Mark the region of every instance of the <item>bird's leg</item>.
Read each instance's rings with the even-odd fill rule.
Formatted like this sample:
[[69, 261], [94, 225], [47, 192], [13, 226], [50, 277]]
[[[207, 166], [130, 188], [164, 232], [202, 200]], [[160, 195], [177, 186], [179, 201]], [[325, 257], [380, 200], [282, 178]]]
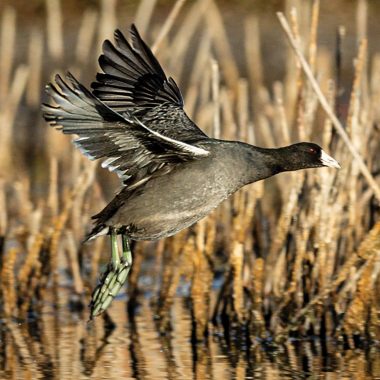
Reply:
[[122, 234], [122, 246], [123, 250], [122, 255], [122, 261], [129, 265], [131, 268], [133, 259], [132, 258], [132, 253], [130, 247], [129, 239], [126, 234]]
[[124, 284], [126, 280], [132, 265], [132, 253], [130, 248], [129, 239], [126, 234], [122, 234], [122, 251], [121, 264], [121, 268], [120, 272], [118, 276], [118, 281], [123, 284]]
[[91, 319], [105, 311], [108, 307], [126, 281], [132, 264], [132, 254], [130, 249], [128, 237], [122, 233], [122, 255], [120, 259], [118, 248], [117, 239], [117, 233], [115, 229], [111, 229], [111, 259], [104, 274], [102, 276], [98, 285], [92, 295], [92, 299], [90, 305], [91, 310], [90, 315]]
[[120, 259], [118, 250], [117, 235], [116, 230], [113, 228], [111, 228], [111, 242], [112, 260], [112, 264], [114, 268], [115, 269], [119, 267], [120, 263]]

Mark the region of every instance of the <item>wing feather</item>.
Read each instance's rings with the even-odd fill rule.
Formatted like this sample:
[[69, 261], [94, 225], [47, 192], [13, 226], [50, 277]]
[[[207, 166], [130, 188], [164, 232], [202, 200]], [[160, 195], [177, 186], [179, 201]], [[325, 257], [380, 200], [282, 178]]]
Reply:
[[171, 77], [167, 77], [158, 61], [140, 36], [135, 26], [133, 24], [130, 31], [131, 39], [131, 44], [118, 29], [114, 32], [115, 44], [107, 40], [103, 43], [103, 53], [99, 59], [99, 64], [103, 72], [97, 74], [96, 81], [92, 83], [93, 94], [108, 106], [119, 113], [137, 116], [145, 126], [165, 136], [185, 142], [191, 142], [198, 139], [207, 138], [206, 134], [199, 129], [188, 117], [183, 109], [183, 98], [177, 85]]
[[[135, 112], [141, 114], [148, 112], [149, 108], [159, 105], [163, 102], [167, 102], [182, 107], [183, 105], [183, 99], [179, 89], [173, 80], [168, 80], [158, 61], [145, 43], [141, 38], [136, 28], [132, 24], [131, 31], [132, 45], [128, 42], [119, 30], [115, 30], [115, 37], [116, 47], [107, 39], [103, 44], [103, 53], [99, 59], [99, 64], [104, 73], [98, 73], [96, 82], [92, 83], [93, 93], [107, 104], [122, 111], [128, 104], [128, 112], [131, 113]], [[120, 94], [125, 95], [120, 98]]]
[[159, 171], [166, 165], [165, 172], [175, 167], [178, 163], [207, 156], [209, 152], [205, 149], [164, 135], [157, 131], [150, 128], [135, 116], [125, 114], [121, 115], [112, 109], [81, 85], [72, 75], [68, 74], [66, 83], [58, 74], [55, 79], [55, 84], [47, 85], [47, 91], [55, 104], [43, 104], [42, 108], [45, 119], [54, 127], [60, 129], [67, 134], [75, 134], [79, 136], [74, 142], [77, 147], [91, 159], [104, 159], [102, 166], [116, 172], [129, 188], [135, 188], [146, 182], [154, 175], [160, 175]]

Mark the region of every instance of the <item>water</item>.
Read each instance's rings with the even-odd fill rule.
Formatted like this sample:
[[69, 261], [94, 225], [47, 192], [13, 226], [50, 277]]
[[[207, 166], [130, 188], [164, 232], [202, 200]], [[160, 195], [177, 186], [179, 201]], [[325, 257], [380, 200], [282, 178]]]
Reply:
[[41, 315], [28, 323], [6, 320], [1, 321], [0, 379], [190, 379], [373, 379], [380, 378], [380, 352], [376, 346], [353, 350], [331, 343], [326, 344], [316, 340], [286, 342], [283, 346], [276, 347], [256, 342], [249, 349], [232, 344], [227, 346], [221, 332], [212, 332], [206, 342], [193, 344], [191, 338], [192, 325], [189, 312], [182, 297], [176, 297], [171, 314], [172, 330], [165, 334], [158, 334], [150, 299], [144, 298], [133, 320], [128, 320], [124, 299], [116, 300], [110, 310], [110, 316], [113, 322], [98, 318], [91, 324], [86, 323], [87, 309], [81, 314], [70, 312], [64, 304], [55, 309], [51, 304], [46, 304]]

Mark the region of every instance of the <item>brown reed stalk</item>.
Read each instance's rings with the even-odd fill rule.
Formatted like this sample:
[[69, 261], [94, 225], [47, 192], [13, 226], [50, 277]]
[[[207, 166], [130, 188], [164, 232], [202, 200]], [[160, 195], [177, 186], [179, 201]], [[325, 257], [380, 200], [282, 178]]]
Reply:
[[372, 274], [374, 270], [374, 265], [378, 258], [380, 251], [378, 251], [377, 255], [372, 256], [366, 264], [357, 283], [357, 288], [353, 299], [350, 303], [346, 312], [345, 311], [344, 320], [340, 332], [343, 332], [349, 336], [357, 335], [364, 336], [366, 335], [366, 328], [367, 328], [370, 315], [370, 306], [373, 299], [373, 287]]
[[228, 86], [232, 89], [234, 89], [239, 77], [237, 67], [231, 51], [231, 47], [227, 37], [227, 32], [226, 32], [221, 13], [214, 0], [210, 0], [208, 8], [207, 19], [207, 25], [209, 32], [213, 39], [217, 53], [218, 60], [222, 66], [225, 77], [226, 82]]
[[347, 126], [348, 133], [350, 137], [358, 150], [361, 145], [361, 135], [358, 123], [360, 104], [362, 93], [363, 86], [362, 85], [363, 78], [367, 53], [367, 41], [368, 40], [364, 39], [360, 42], [358, 56], [356, 60], [355, 70], [355, 74], [353, 86], [351, 93], [349, 109], [348, 113]]
[[[186, 63], [186, 54], [188, 53], [190, 41], [194, 35], [201, 27], [201, 23], [208, 8], [210, 0], [197, 0], [186, 12], [184, 15], [184, 19], [178, 27], [174, 36], [170, 47], [168, 47], [169, 55], [168, 53], [169, 66], [173, 72], [173, 77], [180, 79]], [[206, 31], [202, 31], [203, 36], [200, 40], [196, 58], [190, 76], [190, 83], [194, 83], [196, 79], [199, 79], [199, 74], [202, 67], [208, 64], [209, 56], [208, 54], [209, 50], [210, 36]], [[188, 104], [188, 97], [186, 94], [186, 104]]]
[[18, 273], [17, 280], [19, 287], [19, 293], [22, 294], [24, 293], [28, 286], [28, 282], [31, 276], [39, 256], [40, 251], [42, 247], [44, 240], [44, 234], [41, 232], [34, 236], [33, 242], [30, 248], [27, 253], [25, 260]]
[[[379, 335], [380, 329], [380, 323], [379, 306], [380, 304], [378, 288], [379, 290], [379, 281], [380, 279], [378, 275], [377, 278], [373, 285], [372, 292], [372, 298], [370, 306], [369, 317], [369, 322], [367, 328], [369, 338], [373, 341], [375, 341]], [[378, 267], [378, 261], [375, 265]], [[377, 268], [376, 271], [377, 273]]]
[[367, 39], [368, 21], [368, 4], [367, 0], [359, 0], [357, 3], [356, 21], [357, 25], [357, 38], [359, 42], [363, 40], [363, 39]]
[[267, 116], [261, 114], [257, 116], [257, 128], [260, 132], [261, 137], [264, 142], [263, 145], [265, 146], [272, 147], [276, 147], [277, 145], [274, 139], [273, 135], [271, 131], [271, 125], [269, 120]]
[[233, 215], [231, 223], [231, 239], [229, 261], [231, 273], [232, 293], [232, 302], [234, 314], [231, 315], [232, 319], [237, 318], [238, 323], [243, 323], [247, 318], [247, 311], [245, 307], [244, 290], [245, 282], [249, 287], [250, 281], [245, 281], [245, 260], [245, 246], [252, 227], [252, 223], [256, 201], [260, 192], [253, 191], [249, 192], [246, 188], [233, 196]]
[[[211, 56], [211, 38], [207, 30], [202, 32], [202, 37], [200, 40], [197, 50], [196, 56], [193, 63], [189, 81], [190, 84], [194, 84], [199, 82], [201, 78], [200, 79], [199, 73], [203, 72], [206, 68], [211, 60], [211, 66], [213, 75], [213, 79], [216, 74], [213, 70], [217, 69], [218, 75], [217, 81], [218, 79], [218, 87], [220, 80], [219, 65], [217, 61]], [[214, 62], [218, 66], [213, 68]], [[184, 68], [183, 64], [181, 68]]]
[[221, 114], [224, 120], [223, 127], [223, 138], [230, 139], [232, 140], [237, 134], [237, 124], [234, 115], [234, 108], [232, 102], [232, 98], [233, 96], [231, 92], [222, 87], [220, 96], [221, 106]]
[[0, 117], [0, 125], [2, 126], [0, 134], [0, 174], [4, 176], [7, 174], [5, 172], [11, 164], [11, 159], [16, 152], [13, 151], [11, 141], [12, 139], [13, 127], [19, 105], [26, 86], [29, 71], [27, 67], [23, 65], [17, 66], [17, 68], [8, 93], [4, 102], [1, 106]]
[[309, 48], [309, 53], [308, 51], [309, 59], [309, 63], [311, 68], [314, 73], [315, 71], [316, 60], [317, 52], [317, 40], [318, 24], [320, 8], [320, 1], [318, 0], [313, 0], [311, 19], [310, 29]]
[[[282, 209], [278, 220], [278, 224], [274, 236], [274, 240], [271, 246], [269, 254], [267, 258], [267, 263], [268, 265], [267, 270], [277, 274], [277, 276], [281, 276], [281, 271], [282, 261], [277, 259], [278, 255], [283, 249], [286, 237], [290, 227], [292, 215], [296, 214], [300, 206], [297, 203], [298, 196], [304, 181], [304, 173], [298, 173], [295, 177], [296, 182], [290, 190], [290, 193], [285, 205]], [[277, 288], [276, 292], [279, 296], [282, 291], [283, 290], [275, 286], [276, 282], [276, 276], [268, 276], [267, 280], [266, 289], [267, 291], [274, 286]]]
[[217, 240], [217, 228], [218, 220], [216, 214], [216, 212], [212, 212], [206, 219], [206, 224], [204, 240], [203, 245], [204, 243], [204, 248], [203, 252], [206, 259], [210, 267], [210, 270], [212, 270], [214, 257], [214, 253], [215, 247]]
[[[210, 107], [212, 107], [212, 103], [209, 103], [211, 98], [211, 70], [209, 64], [203, 74], [202, 81], [200, 84], [200, 88], [198, 90], [200, 99], [203, 104], [206, 104], [206, 107], [204, 107], [200, 110], [196, 116], [201, 120], [202, 116], [207, 119], [208, 119], [208, 115]], [[212, 110], [213, 112], [213, 107]]]
[[[302, 135], [303, 129], [302, 120], [300, 120], [300, 115], [296, 113], [299, 109], [298, 105], [300, 101], [301, 91], [303, 84], [302, 72], [298, 63], [294, 56], [287, 50], [286, 70], [285, 85], [284, 83], [285, 94], [284, 98], [286, 102], [287, 119], [290, 121], [297, 119], [297, 124], [300, 140], [303, 141]], [[296, 8], [292, 7], [289, 13], [290, 17], [291, 29], [297, 41], [300, 41], [300, 35]]]
[[43, 266], [49, 266], [49, 271], [52, 276], [53, 280], [53, 285], [56, 289], [58, 286], [58, 255], [60, 251], [59, 249], [60, 245], [59, 246], [61, 236], [67, 219], [68, 215], [67, 209], [66, 212], [62, 213], [57, 217], [53, 219], [53, 227], [51, 232], [49, 246], [48, 251], [48, 255], [45, 262], [44, 260], [42, 263]]
[[174, 237], [167, 239], [163, 248], [164, 250], [162, 257], [163, 266], [162, 275], [162, 284], [159, 291], [156, 308], [156, 313], [159, 320], [159, 331], [165, 331], [169, 325], [170, 321], [170, 317], [169, 313], [174, 300], [175, 293], [181, 276], [183, 274], [184, 262], [187, 258], [187, 252], [191, 243], [186, 243], [188, 231], [181, 231]]
[[373, 296], [373, 286], [376, 279], [373, 275], [375, 263], [378, 263], [380, 255], [380, 223], [378, 222], [372, 229], [360, 246], [357, 255], [357, 260], [364, 260], [364, 267], [361, 271], [360, 276], [357, 281], [357, 287], [355, 296], [346, 313], [343, 323], [343, 330], [350, 335], [355, 334], [359, 334], [364, 335], [366, 324], [363, 322], [368, 320], [369, 309]]
[[100, 260], [104, 247], [104, 240], [102, 239], [96, 239], [91, 248], [91, 254], [90, 277], [88, 282], [93, 286], [94, 282], [95, 284], [99, 274], [99, 272], [98, 274], [99, 268], [99, 264]]
[[41, 95], [40, 91], [41, 87], [42, 57], [43, 51], [43, 36], [41, 32], [37, 29], [33, 28], [31, 32], [29, 48], [29, 55], [28, 59], [30, 72], [26, 94], [26, 98], [27, 102], [30, 107], [36, 107], [40, 102]]
[[47, 14], [46, 20], [47, 22], [47, 43], [50, 56], [55, 60], [53, 61], [59, 62], [63, 58], [64, 50], [64, 45], [62, 21], [62, 14], [60, 0], [46, 0], [45, 3]]
[[[244, 25], [245, 36], [244, 40], [245, 44], [246, 66], [248, 73], [249, 81], [250, 85], [254, 88], [258, 88], [262, 86], [264, 77], [263, 72], [263, 63], [261, 51], [260, 30], [258, 21], [257, 16], [253, 15], [249, 15], [245, 18]], [[253, 99], [256, 100], [256, 95], [253, 91]], [[258, 109], [256, 105], [253, 109]], [[255, 102], [254, 105], [258, 103]]]
[[12, 187], [13, 193], [15, 198], [19, 204], [17, 211], [19, 217], [23, 220], [27, 220], [31, 214], [33, 209], [32, 204], [30, 198], [30, 180], [27, 176], [14, 183]]
[[164, 24], [161, 29], [160, 32], [152, 46], [152, 51], [154, 54], [159, 50], [160, 46], [172, 27], [176, 18], [178, 17], [178, 15], [186, 0], [176, 0], [176, 1], [169, 15], [166, 19]]
[[[43, 278], [41, 258], [46, 254], [47, 246], [47, 242], [43, 241], [41, 247], [38, 246], [36, 240], [36, 245], [32, 247], [28, 254], [29, 260], [32, 264], [29, 264], [30, 270], [30, 274], [27, 279], [24, 273], [28, 273], [27, 272], [26, 266], [22, 275], [22, 280], [20, 283], [20, 287], [18, 290], [18, 298], [22, 301], [19, 308], [18, 313], [19, 318], [25, 319], [29, 310], [32, 306], [34, 300], [39, 300], [40, 293], [39, 290], [47, 285]], [[32, 262], [33, 255], [35, 258], [37, 254], [39, 256]]]
[[289, 287], [284, 296], [285, 299], [288, 293], [293, 296], [295, 303], [298, 307], [298, 310], [302, 305], [302, 299], [300, 299], [303, 293], [306, 293], [305, 289], [301, 289], [302, 283], [302, 266], [303, 262], [306, 258], [307, 254], [307, 244], [310, 238], [310, 226], [307, 222], [307, 217], [305, 217], [305, 220], [300, 223], [302, 227], [300, 229], [298, 238], [296, 241], [296, 250], [294, 263], [289, 284]]
[[213, 276], [206, 254], [206, 232], [208, 219], [204, 219], [196, 224], [196, 238], [191, 237], [189, 243], [192, 250], [192, 265], [193, 269], [190, 294], [191, 300], [191, 311], [195, 338], [198, 342], [203, 341], [208, 330], [208, 326], [210, 310], [210, 289]]
[[249, 100], [248, 87], [248, 83], [246, 79], [239, 79], [237, 87], [237, 110], [238, 126], [239, 136], [242, 141], [248, 141], [248, 129], [250, 116], [249, 113]]
[[27, 224], [26, 228], [29, 235], [26, 239], [26, 248], [29, 249], [33, 243], [36, 235], [41, 231], [43, 222], [43, 209], [42, 202], [38, 205], [32, 205], [33, 209], [30, 210], [27, 220]]
[[16, 316], [17, 305], [16, 284], [14, 270], [15, 272], [15, 264], [17, 256], [19, 252], [18, 247], [13, 247], [8, 250], [5, 254], [2, 265], [1, 272], [1, 282], [2, 304], [2, 313], [5, 317], [9, 317]]
[[[242, 220], [238, 222], [241, 224], [240, 229], [240, 238], [243, 243], [247, 241], [253, 242], [250, 239], [250, 235], [252, 231], [252, 223], [255, 213], [256, 203], [262, 191], [262, 187], [259, 183], [257, 187], [256, 185], [253, 189], [243, 189], [243, 192], [241, 202], [239, 206], [240, 207], [241, 219]], [[251, 246], [248, 250], [251, 251]]]
[[[337, 204], [339, 208], [340, 203], [333, 204], [334, 195], [333, 194], [334, 189], [333, 185], [334, 175], [324, 175], [321, 173], [318, 180], [320, 184], [321, 188], [320, 192], [316, 195], [317, 202], [316, 200], [315, 217], [316, 223], [315, 227], [317, 236], [316, 237], [316, 246], [318, 249], [318, 253], [316, 259], [315, 267], [318, 272], [314, 277], [318, 277], [318, 288], [323, 289], [330, 280], [334, 272], [335, 257], [330, 252], [336, 252], [336, 247], [333, 243], [335, 239], [334, 235], [337, 232], [336, 225], [340, 209], [335, 211]], [[333, 211], [332, 216], [324, 212], [326, 207], [332, 207]]]
[[[198, 48], [197, 53], [192, 66], [192, 70], [190, 76], [188, 89], [185, 96], [186, 102], [185, 107], [186, 111], [190, 117], [193, 117], [195, 110], [196, 104], [198, 100], [198, 90], [197, 84], [200, 80], [199, 73], [207, 70], [207, 66], [209, 62], [209, 58], [211, 45], [211, 40], [209, 35], [206, 30], [206, 32], [204, 32]], [[185, 67], [182, 64], [179, 69], [177, 65], [176, 71], [178, 76], [180, 76], [180, 72]], [[173, 42], [173, 46], [176, 44]]]
[[187, 114], [191, 119], [192, 119], [196, 118], [194, 116], [196, 105], [198, 94], [198, 89], [196, 85], [190, 85], [188, 89], [186, 95], [186, 101], [185, 110]]
[[70, 266], [73, 280], [74, 290], [79, 295], [83, 294], [84, 288], [80, 267], [78, 259], [78, 248], [74, 238], [73, 232], [70, 230], [66, 232], [66, 247], [68, 256], [69, 266]]
[[58, 162], [56, 158], [52, 157], [50, 161], [49, 191], [47, 204], [48, 204], [49, 209], [52, 216], [58, 215], [59, 205], [58, 182]]
[[89, 163], [91, 164], [86, 163], [88, 166], [88, 174], [83, 183], [81, 190], [78, 192], [73, 200], [73, 204], [70, 211], [71, 215], [70, 220], [76, 240], [82, 240], [85, 235], [84, 227], [85, 223], [83, 219], [84, 211], [84, 204], [85, 196], [89, 188], [90, 188], [94, 185], [95, 177], [96, 170], [98, 163]]
[[92, 9], [86, 9], [83, 15], [78, 35], [75, 52], [76, 59], [80, 66], [81, 67], [86, 64], [91, 56], [90, 52], [92, 47], [96, 30], [98, 18], [98, 13]]
[[112, 39], [113, 33], [116, 28], [117, 22], [116, 14], [116, 10], [117, 0], [100, 0], [100, 11], [98, 31], [98, 48], [100, 52], [102, 44], [105, 39]]
[[9, 89], [11, 82], [13, 63], [15, 53], [14, 46], [15, 48], [16, 30], [16, 13], [14, 8], [10, 7], [6, 7], [3, 11], [2, 15], [1, 24], [0, 57], [0, 71], [2, 76], [0, 83], [0, 109], [3, 107], [8, 95]]
[[265, 334], [265, 321], [263, 311], [263, 305], [264, 301], [263, 296], [263, 291], [265, 270], [265, 263], [263, 258], [256, 258], [252, 264], [251, 277], [251, 287], [250, 285], [251, 292], [252, 306], [249, 311], [250, 327], [250, 333], [252, 337], [260, 337], [264, 338]]
[[[322, 146], [326, 148], [331, 141], [332, 135], [332, 124], [330, 119], [326, 118], [324, 123], [322, 141]], [[326, 98], [330, 105], [331, 109], [335, 109], [336, 91], [336, 86], [333, 80], [328, 80], [327, 88], [327, 94]]]
[[[348, 132], [358, 151], [365, 154], [363, 147], [366, 145], [365, 137], [365, 133], [362, 132], [362, 116], [360, 111], [364, 98], [364, 89], [363, 84], [365, 76], [367, 49], [367, 41], [363, 40], [360, 45], [355, 67], [355, 75], [349, 104], [347, 126]], [[348, 180], [350, 183], [348, 194], [349, 194], [349, 223], [353, 226], [355, 226], [358, 217], [356, 208], [352, 205], [357, 205], [357, 194], [356, 190], [358, 181], [357, 179], [359, 174], [359, 168], [355, 160], [352, 163], [351, 176]]]
[[243, 243], [237, 240], [233, 240], [231, 247], [230, 259], [230, 263], [232, 272], [232, 285], [233, 309], [239, 323], [243, 323], [246, 316], [245, 315], [243, 294], [243, 284], [242, 279], [243, 275], [244, 255], [244, 247]]
[[[0, 179], [0, 240], [1, 238], [0, 251], [2, 255], [4, 240], [7, 231], [8, 221], [8, 210], [5, 191], [6, 191], [5, 186], [5, 181], [2, 179]], [[1, 270], [1, 265], [0, 268]]]
[[147, 29], [150, 23], [151, 18], [157, 2], [157, 0], [141, 0], [139, 3], [137, 11], [135, 17], [134, 16], [136, 26], [137, 26], [141, 35], [145, 35], [147, 31]]
[[290, 145], [290, 133], [285, 111], [283, 96], [283, 92], [284, 90], [282, 84], [279, 82], [275, 82], [274, 87], [274, 91], [275, 105], [277, 110], [278, 116], [274, 119], [279, 122], [280, 126], [279, 131], [280, 129], [280, 136], [282, 136], [282, 145]]
[[220, 80], [219, 75], [219, 67], [218, 62], [212, 59], [211, 61], [212, 83], [212, 98], [214, 105], [214, 109], [213, 132], [212, 136], [218, 140], [221, 136], [221, 131], [220, 108], [220, 88], [219, 84]]
[[[281, 314], [286, 313], [286, 309], [291, 305], [294, 311], [301, 309], [303, 301], [302, 296], [303, 294], [307, 294], [309, 289], [306, 289], [302, 284], [303, 264], [307, 256], [307, 243], [310, 231], [310, 227], [303, 220], [302, 226], [297, 237], [295, 250], [296, 250], [293, 264], [291, 270], [290, 281], [283, 285], [283, 287], [288, 286], [283, 291], [276, 308], [273, 313], [271, 320], [272, 327], [274, 325], [276, 335], [279, 334], [279, 339], [281, 339], [287, 334], [282, 330], [282, 326], [276, 326], [281, 318]], [[281, 265], [280, 268], [284, 271], [281, 273], [278, 269], [277, 274], [279, 276], [286, 277], [286, 272], [288, 269]], [[282, 290], [277, 289], [277, 293]]]

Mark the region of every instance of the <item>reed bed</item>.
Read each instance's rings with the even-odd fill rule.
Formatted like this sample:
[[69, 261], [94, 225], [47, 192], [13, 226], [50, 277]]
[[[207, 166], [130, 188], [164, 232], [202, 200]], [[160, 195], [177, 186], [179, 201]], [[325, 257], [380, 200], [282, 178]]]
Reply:
[[[153, 22], [157, 3], [142, 0], [137, 7], [135, 21], [155, 51], [164, 67], [179, 83], [184, 94], [188, 115], [210, 135], [228, 139], [239, 139], [263, 146], [279, 146], [302, 140], [311, 140], [319, 143], [341, 163], [341, 171], [322, 169], [282, 174], [270, 180], [244, 188], [194, 227], [162, 241], [137, 243], [134, 248], [134, 263], [128, 286], [128, 308], [122, 308], [118, 302], [105, 317], [95, 321], [90, 331], [83, 331], [87, 371], [92, 372], [102, 349], [94, 347], [94, 339], [116, 328], [111, 318], [117, 309], [130, 323], [134, 361], [143, 355], [138, 345], [136, 318], [141, 322], [140, 307], [144, 310], [145, 322], [162, 333], [180, 334], [172, 315], [179, 293], [187, 301], [183, 311], [190, 316], [193, 342], [204, 342], [205, 346], [196, 345], [194, 354], [198, 359], [199, 378], [211, 369], [203, 350], [210, 351], [210, 336], [221, 333], [228, 344], [238, 343], [251, 348], [252, 357], [263, 355], [256, 347], [262, 342], [283, 344], [282, 352], [290, 357], [294, 349], [288, 338], [320, 337], [323, 342], [332, 339], [351, 348], [379, 341], [380, 231], [379, 207], [380, 139], [380, 54], [368, 55], [369, 38], [366, 34], [367, 2], [359, 0], [357, 12], [358, 46], [350, 83], [342, 83], [343, 28], [337, 25], [337, 51], [322, 50], [317, 43], [320, 1], [302, 2], [296, 7], [285, 6], [287, 18], [280, 18], [286, 32], [277, 39], [290, 40], [286, 53], [284, 79], [269, 86], [264, 74], [265, 61], [261, 53], [266, 37], [261, 35], [259, 22], [254, 13], [247, 16], [242, 27], [246, 62], [238, 64], [219, 5], [215, 0], [176, 1], [161, 26]], [[0, 61], [1, 76], [0, 95], [0, 273], [1, 315], [6, 326], [7, 339], [15, 344], [4, 348], [0, 355], [7, 358], [15, 348], [28, 364], [41, 347], [27, 346], [13, 322], [40, 319], [49, 304], [56, 316], [58, 312], [86, 320], [90, 292], [109, 253], [103, 241], [82, 245], [83, 236], [90, 227], [90, 216], [98, 211], [117, 189], [117, 182], [75, 151], [67, 137], [48, 129], [41, 119], [39, 109], [44, 85], [55, 72], [69, 69], [86, 82], [93, 77], [101, 42], [119, 25], [126, 25], [118, 16], [116, 1], [100, 1], [98, 7], [84, 10], [75, 43], [65, 40], [63, 2], [48, 0], [46, 4], [46, 27], [32, 26], [28, 38], [29, 52], [23, 57], [14, 50], [18, 27], [17, 13], [12, 7], [4, 8], [1, 16]], [[53, 342], [59, 346], [59, 336], [45, 338], [51, 351]], [[43, 324], [58, 323], [60, 316], [48, 321], [45, 315]], [[300, 371], [300, 364], [295, 358], [290, 367]], [[147, 276], [152, 279], [149, 285], [140, 280]], [[31, 364], [31, 372], [36, 373], [41, 369]], [[144, 300], [147, 293], [151, 294], [149, 304]], [[170, 355], [161, 360], [170, 364]], [[8, 361], [9, 371], [16, 365]]]

